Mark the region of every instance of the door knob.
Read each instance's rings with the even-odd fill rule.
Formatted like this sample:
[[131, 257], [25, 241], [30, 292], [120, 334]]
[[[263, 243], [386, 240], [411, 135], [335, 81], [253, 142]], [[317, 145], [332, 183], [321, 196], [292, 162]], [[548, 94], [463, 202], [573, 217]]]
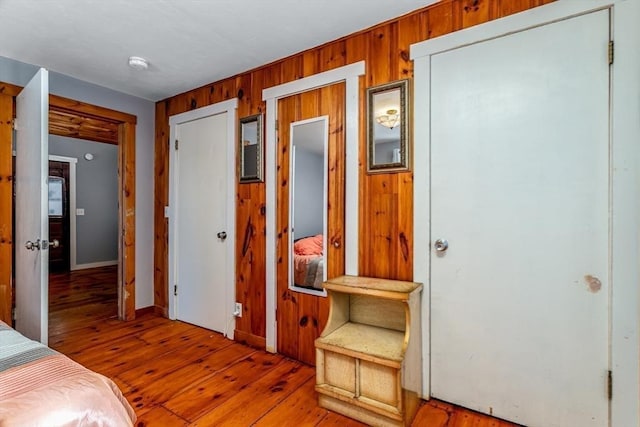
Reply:
[[217, 233], [217, 237], [223, 241], [227, 238], [227, 233], [223, 231]]
[[434, 247], [436, 251], [441, 253], [445, 252], [448, 248], [449, 245], [447, 240], [445, 239], [437, 239], [434, 243]]
[[28, 250], [34, 251], [36, 250], [40, 250], [40, 239], [38, 239], [34, 242], [30, 241], [27, 241], [25, 244], [25, 248]]
[[59, 248], [60, 244], [58, 240], [56, 239], [55, 239], [50, 242], [50, 247], [55, 248]]

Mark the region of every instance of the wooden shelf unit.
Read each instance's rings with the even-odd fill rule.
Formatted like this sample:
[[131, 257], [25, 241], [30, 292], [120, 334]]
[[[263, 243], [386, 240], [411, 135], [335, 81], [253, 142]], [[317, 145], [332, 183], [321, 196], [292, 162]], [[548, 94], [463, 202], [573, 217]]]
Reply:
[[327, 325], [315, 343], [316, 351], [316, 390], [319, 395], [319, 406], [326, 408], [374, 426], [410, 426], [418, 408], [422, 383], [421, 359], [420, 296], [423, 287], [420, 283], [353, 276], [340, 276], [323, 283], [330, 299], [330, 312]]

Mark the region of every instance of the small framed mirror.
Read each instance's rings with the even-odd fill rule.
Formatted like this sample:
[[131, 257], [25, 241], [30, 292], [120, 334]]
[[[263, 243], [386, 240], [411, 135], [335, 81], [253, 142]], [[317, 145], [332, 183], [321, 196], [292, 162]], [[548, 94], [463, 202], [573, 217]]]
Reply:
[[371, 173], [409, 170], [410, 166], [409, 133], [409, 80], [406, 79], [373, 87], [367, 88], [367, 122], [368, 126], [367, 151], [367, 171]]
[[262, 114], [257, 114], [240, 119], [239, 132], [238, 159], [239, 157], [239, 182], [243, 183], [258, 182], [263, 182], [263, 135]]

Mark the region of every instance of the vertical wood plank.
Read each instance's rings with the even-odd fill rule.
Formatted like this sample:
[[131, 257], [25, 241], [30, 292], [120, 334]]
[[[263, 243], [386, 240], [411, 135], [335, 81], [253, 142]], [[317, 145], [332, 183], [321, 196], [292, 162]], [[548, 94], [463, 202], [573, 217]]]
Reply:
[[442, 1], [444, 2], [437, 3], [432, 7], [428, 9], [428, 16], [427, 20], [428, 24], [428, 38], [434, 38], [452, 32], [454, 23], [453, 16], [453, 9], [451, 1]]
[[276, 229], [277, 251], [276, 255], [277, 309], [277, 316], [278, 328], [277, 339], [278, 351], [293, 358], [298, 358], [298, 347], [299, 333], [298, 320], [300, 294], [289, 289], [289, 212], [289, 200], [290, 134], [289, 123], [296, 121], [299, 117], [296, 112], [301, 101], [299, 96], [292, 96], [278, 101], [278, 119], [279, 123], [277, 135], [277, 170], [276, 189], [277, 193], [276, 200], [277, 207], [276, 218]]
[[158, 102], [156, 106], [156, 117], [166, 117], [166, 120], [156, 120], [155, 125], [154, 170], [154, 293], [154, 305], [163, 315], [168, 316], [168, 220], [164, 215], [164, 207], [168, 205], [169, 180], [168, 175], [169, 126], [167, 108], [169, 102]]
[[13, 299], [12, 282], [12, 240], [13, 236], [12, 221], [13, 197], [12, 126], [13, 112], [13, 96], [0, 94], [0, 320], [12, 326], [12, 303]]
[[425, 14], [412, 14], [403, 18], [398, 21], [398, 33], [396, 49], [397, 62], [398, 66], [397, 75], [399, 79], [413, 78], [413, 62], [410, 58], [410, 48], [411, 44], [427, 39], [428, 33], [428, 16]]
[[120, 318], [124, 320], [135, 320], [135, 125], [130, 123], [122, 123], [120, 127], [119, 166], [119, 174], [121, 182], [121, 206], [122, 216], [121, 223], [124, 228], [122, 243], [122, 263], [121, 267], [122, 274], [121, 278], [122, 282], [120, 306]]
[[537, 0], [511, 0], [507, 1], [503, 0], [499, 0], [499, 10], [498, 14], [495, 18], [505, 17], [506, 16], [523, 11], [535, 6], [539, 5]]
[[490, 3], [488, 0], [464, 0], [460, 3], [461, 7], [461, 22], [462, 28], [467, 28], [471, 26], [489, 21]]
[[342, 66], [346, 64], [346, 43], [343, 39], [324, 46], [318, 49], [319, 53], [319, 66], [322, 71], [327, 71]]

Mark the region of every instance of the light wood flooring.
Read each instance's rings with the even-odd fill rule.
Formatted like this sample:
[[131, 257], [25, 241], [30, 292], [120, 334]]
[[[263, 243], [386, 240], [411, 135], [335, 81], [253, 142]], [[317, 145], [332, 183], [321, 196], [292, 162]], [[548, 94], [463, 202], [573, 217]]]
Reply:
[[[347, 427], [364, 425], [356, 421], [318, 407], [314, 389], [315, 379], [314, 368], [293, 360], [242, 345], [225, 338], [221, 334], [178, 321], [173, 321], [151, 314], [140, 315], [135, 321], [123, 322], [117, 320], [116, 266], [65, 273], [50, 276], [50, 346], [84, 365], [113, 379], [122, 390], [137, 413], [137, 426], [342, 426]], [[423, 403], [412, 425], [440, 427], [507, 427], [513, 424], [473, 412], [447, 403], [432, 400]]]

